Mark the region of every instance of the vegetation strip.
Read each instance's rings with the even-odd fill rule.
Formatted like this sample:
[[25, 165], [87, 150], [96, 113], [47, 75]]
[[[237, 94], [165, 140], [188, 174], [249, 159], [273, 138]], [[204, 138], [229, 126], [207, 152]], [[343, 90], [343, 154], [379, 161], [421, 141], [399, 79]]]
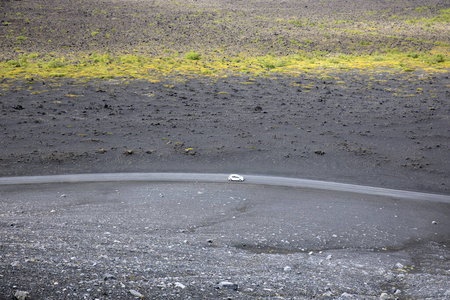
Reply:
[[335, 55], [301, 54], [278, 57], [270, 55], [257, 57], [238, 56], [230, 57], [225, 57], [217, 55], [203, 55], [192, 51], [184, 55], [180, 54], [157, 58], [129, 54], [118, 56], [111, 55], [107, 51], [103, 54], [78, 55], [71, 57], [57, 57], [34, 53], [21, 55], [18, 60], [0, 61], [0, 78], [16, 79], [60, 77], [96, 79], [121, 78], [132, 78], [159, 81], [167, 76], [173, 75], [190, 76], [198, 75], [220, 77], [231, 75], [270, 76], [276, 74], [294, 75], [306, 72], [317, 72], [321, 73], [347, 71], [351, 69], [362, 69], [371, 71], [384, 70], [390, 70], [396, 72], [412, 72], [418, 70], [429, 73], [447, 72], [450, 67], [450, 61], [444, 53], [428, 54], [411, 53], [403, 54], [394, 53], [381, 55], [351, 55], [341, 54]]

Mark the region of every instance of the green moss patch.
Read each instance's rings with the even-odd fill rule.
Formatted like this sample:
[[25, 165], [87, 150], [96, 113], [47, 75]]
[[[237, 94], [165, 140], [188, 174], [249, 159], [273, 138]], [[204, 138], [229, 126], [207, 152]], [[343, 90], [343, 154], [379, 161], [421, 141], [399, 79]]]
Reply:
[[0, 61], [0, 77], [5, 78], [15, 79], [24, 78], [35, 78], [61, 77], [95, 79], [126, 78], [144, 79], [151, 81], [159, 81], [172, 76], [182, 77], [197, 76], [205, 76], [220, 77], [232, 75], [269, 76], [273, 74], [295, 75], [304, 72], [322, 72], [327, 71], [338, 72], [352, 69], [383, 70], [387, 69], [398, 72], [411, 72], [415, 70], [423, 70], [429, 73], [438, 72], [448, 72], [450, 65], [450, 56], [446, 53], [437, 51], [429, 53], [394, 53], [367, 55], [329, 54], [325, 55], [321, 53], [314, 54], [308, 53], [278, 57], [271, 55], [260, 57], [254, 57], [243, 55], [231, 57], [220, 56], [214, 53], [202, 55], [192, 52], [184, 56], [177, 54], [165, 57], [149, 57], [131, 54], [115, 56], [106, 52], [102, 54], [79, 55], [70, 57], [50, 57], [46, 55], [32, 54], [24, 54], [16, 60]]

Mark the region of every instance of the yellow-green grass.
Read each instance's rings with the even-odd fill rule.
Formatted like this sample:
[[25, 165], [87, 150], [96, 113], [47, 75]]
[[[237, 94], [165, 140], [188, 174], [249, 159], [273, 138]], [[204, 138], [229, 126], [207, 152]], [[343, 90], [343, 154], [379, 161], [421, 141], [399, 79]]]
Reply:
[[387, 70], [395, 72], [411, 72], [420, 70], [429, 73], [441, 73], [450, 71], [450, 54], [445, 51], [436, 50], [428, 53], [393, 53], [373, 55], [318, 54], [304, 53], [281, 57], [270, 56], [252, 57], [245, 55], [240, 55], [232, 57], [225, 57], [215, 53], [211, 54], [203, 53], [197, 59], [193, 59], [188, 55], [176, 54], [164, 57], [146, 57], [133, 54], [114, 56], [107, 53], [86, 55], [79, 54], [68, 57], [51, 57], [47, 55], [35, 54], [23, 54], [18, 60], [0, 61], [0, 78], [11, 79], [44, 78], [56, 78], [60, 77], [92, 79], [132, 78], [153, 81], [159, 81], [174, 77], [181, 78], [188, 78], [192, 76], [224, 77], [229, 75], [270, 76], [274, 74], [283, 74], [293, 76], [307, 72], [339, 72], [355, 69], [371, 71]]

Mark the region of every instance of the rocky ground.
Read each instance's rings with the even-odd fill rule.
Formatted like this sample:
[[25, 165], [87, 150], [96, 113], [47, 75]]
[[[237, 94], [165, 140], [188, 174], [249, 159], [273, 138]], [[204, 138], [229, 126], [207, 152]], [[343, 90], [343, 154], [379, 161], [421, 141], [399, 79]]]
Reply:
[[448, 283], [449, 269], [449, 204], [396, 199], [346, 193], [228, 183], [112, 183], [49, 184], [1, 187], [0, 217], [0, 299], [12, 299], [27, 291], [31, 299], [333, 299], [447, 299], [450, 295]]
[[[447, 75], [398, 74], [380, 73], [375, 76], [356, 72], [325, 79], [306, 75], [295, 78], [280, 77], [271, 79], [232, 77], [215, 81], [203, 78], [159, 83], [120, 80], [92, 82], [69, 80], [18, 82], [1, 97], [2, 120], [1, 175], [6, 176], [102, 172], [208, 172], [280, 175], [449, 194], [449, 95], [445, 87]], [[20, 291], [28, 292], [32, 299], [99, 299], [158, 298], [176, 299], [199, 298], [247, 299], [266, 298], [304, 299], [314, 298], [335, 299], [448, 299], [448, 237], [437, 236], [418, 243], [397, 245], [393, 251], [370, 247], [356, 248], [350, 244], [339, 250], [316, 248], [299, 252], [297, 246], [279, 248], [283, 231], [260, 247], [251, 246], [240, 247], [234, 238], [220, 238], [215, 231], [188, 235], [175, 223], [194, 212], [188, 207], [183, 208], [174, 224], [165, 226], [163, 231], [148, 232], [143, 240], [141, 230], [129, 228], [136, 216], [150, 210], [137, 207], [115, 215], [123, 209], [109, 207], [109, 195], [81, 196], [80, 202], [95, 198], [99, 203], [80, 211], [77, 204], [55, 208], [53, 198], [45, 209], [31, 200], [38, 189], [24, 195], [22, 189], [1, 187], [2, 221], [0, 296], [6, 299], [20, 298]], [[436, 217], [425, 219], [423, 213], [413, 217], [410, 212], [418, 207], [413, 203], [411, 210], [402, 204], [401, 214], [410, 215], [410, 220], [424, 220], [430, 226]], [[189, 188], [171, 187], [173, 201]], [[327, 215], [311, 221], [310, 225], [335, 215], [336, 211], [329, 211]], [[69, 192], [62, 187], [51, 193], [60, 197]], [[446, 214], [448, 203], [431, 211]], [[125, 197], [139, 207], [142, 197]], [[55, 220], [52, 211], [65, 212]], [[97, 218], [103, 226], [91, 227]], [[170, 208], [163, 216], [175, 216]], [[10, 197], [11, 192], [19, 195], [16, 200]], [[303, 206], [294, 211], [310, 211]], [[399, 234], [395, 231], [386, 241]], [[211, 195], [211, 201], [222, 197]], [[248, 225], [253, 223], [243, 215]], [[112, 229], [115, 238], [108, 237]], [[145, 220], [136, 227], [145, 226]]]
[[156, 83], [121, 80], [90, 82], [78, 82], [74, 80], [40, 80], [16, 83], [16, 87], [3, 92], [1, 99], [1, 122], [2, 146], [0, 150], [1, 176], [103, 172], [135, 172], [188, 171], [221, 173], [232, 172], [278, 175], [449, 194], [449, 135], [450, 95], [446, 86], [449, 81], [447, 74], [431, 76], [413, 73], [393, 74], [388, 72], [373, 74], [355, 71], [321, 78], [309, 73], [298, 77], [250, 78], [239, 76], [216, 80], [204, 78]]
[[0, 35], [2, 39], [0, 46], [1, 58], [11, 59], [24, 52], [71, 55], [80, 52], [88, 53], [109, 51], [113, 53], [129, 52], [142, 55], [162, 55], [177, 52], [185, 53], [191, 50], [199, 52], [215, 52], [227, 55], [245, 53], [252, 56], [269, 54], [280, 55], [300, 52], [309, 53], [383, 53], [392, 51], [419, 52], [448, 47], [450, 40], [448, 33], [448, 15], [441, 9], [450, 9], [446, 0], [427, 1], [400, 1], [394, 4], [387, 1], [317, 1], [307, 0], [269, 1], [265, 0], [245, 1], [220, 1], [196, 0], [164, 1], [149, 0], [131, 1], [78, 1], [60, 0], [56, 2], [41, 1], [12, 1], [2, 0], [0, 4]]
[[[280, 75], [270, 71], [265, 78], [232, 73], [226, 78], [169, 76], [161, 82], [120, 78], [105, 80], [62, 79], [30, 77], [13, 81], [1, 77], [0, 112], [0, 176], [112, 172], [196, 172], [262, 174], [325, 180], [450, 195], [450, 101], [448, 72], [430, 73], [418, 69], [412, 72], [384, 69], [319, 73], [312, 70], [296, 76]], [[140, 232], [127, 227], [127, 220], [140, 213], [139, 201], [134, 201], [126, 219], [121, 219], [120, 211], [95, 204], [96, 211], [88, 205], [81, 210], [78, 202], [65, 211], [51, 201], [42, 207], [23, 200], [18, 189], [1, 187], [0, 299], [22, 299], [20, 291], [28, 292], [33, 299], [124, 299], [136, 297], [180, 299], [193, 298], [356, 298], [445, 299], [450, 297], [448, 287], [449, 240], [444, 235], [388, 251], [378, 247], [340, 250], [316, 248], [311, 251], [280, 250], [277, 239], [259, 248], [232, 246], [209, 232], [187, 237], [188, 232], [177, 232], [181, 227], [167, 224], [164, 234], [149, 231], [143, 240]], [[435, 51], [449, 46], [448, 29], [441, 10], [449, 8], [447, 1], [435, 1], [429, 5], [419, 1], [389, 3], [381, 1], [214, 1], [111, 1], [0, 1], [0, 57], [5, 61], [26, 53], [53, 56], [109, 51], [117, 54], [161, 55], [194, 51], [221, 55], [313, 53], [320, 54]], [[62, 200], [67, 192], [56, 187], [53, 194]], [[105, 214], [118, 217], [122, 232]], [[172, 201], [182, 192], [174, 185]], [[448, 204], [432, 211], [448, 212]], [[157, 186], [149, 194], [159, 198]], [[239, 205], [233, 211], [244, 212]], [[30, 191], [27, 200], [36, 196]], [[61, 210], [60, 218], [52, 217]]]

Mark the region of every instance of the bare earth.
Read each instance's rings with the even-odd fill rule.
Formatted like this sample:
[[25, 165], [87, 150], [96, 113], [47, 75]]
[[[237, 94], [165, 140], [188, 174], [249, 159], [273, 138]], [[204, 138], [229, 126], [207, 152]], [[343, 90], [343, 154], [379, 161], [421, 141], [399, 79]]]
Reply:
[[[264, 78], [238, 74], [219, 79], [197, 76], [183, 79], [175, 74], [158, 83], [128, 78], [97, 80], [38, 78], [11, 81], [7, 78], [0, 78], [3, 89], [0, 93], [0, 176], [119, 172], [195, 172], [260, 174], [323, 180], [450, 195], [450, 82], [448, 72], [432, 74], [419, 70], [408, 72], [385, 70], [354, 70], [319, 76], [313, 70], [294, 77], [274, 74]], [[166, 224], [166, 233], [148, 230], [134, 217], [146, 215], [140, 199], [145, 196], [160, 202], [161, 188], [156, 186], [131, 189], [121, 184], [120, 188], [139, 196], [128, 199], [129, 211], [105, 207], [102, 198], [93, 197], [95, 210], [88, 206], [80, 208], [88, 197], [74, 187], [44, 186], [54, 197], [42, 202], [25, 201], [40, 196], [31, 190], [0, 186], [0, 299], [20, 299], [16, 291], [28, 291], [32, 299], [127, 299], [141, 296], [163, 299], [215, 298], [234, 299], [278, 298], [373, 299], [448, 299], [450, 244], [444, 221], [430, 226], [433, 217], [444, 216], [450, 209], [448, 203], [428, 204], [384, 201], [384, 206], [401, 215], [396, 204], [405, 205], [413, 218], [423, 223], [426, 233], [441, 230], [441, 235], [396, 248], [334, 249], [314, 248], [312, 253], [277, 247], [281, 236], [264, 242], [264, 250], [245, 249], [237, 244], [230, 248], [226, 241], [207, 231], [189, 235], [177, 225], [190, 206], [171, 214], [180, 193], [196, 199], [207, 190], [208, 200], [220, 199], [232, 209], [213, 212], [232, 218], [236, 212], [247, 213], [241, 202], [255, 194], [250, 190], [208, 189], [208, 186], [169, 186], [162, 205], [175, 222]], [[38, 52], [51, 56], [108, 51], [119, 54], [159, 55], [194, 50], [203, 53], [281, 55], [299, 52], [374, 53], [394, 48], [398, 51], [424, 51], [449, 42], [448, 23], [435, 22], [425, 27], [405, 19], [433, 17], [442, 9], [449, 8], [447, 1], [435, 1], [425, 11], [423, 1], [292, 1], [174, 1], [159, 3], [155, 1], [6, 1], [1, 1], [0, 59], [14, 59], [23, 53]], [[59, 202], [68, 191], [79, 195], [68, 209]], [[116, 186], [105, 184], [103, 198], [115, 197]], [[325, 194], [332, 200], [348, 201], [344, 196]], [[238, 280], [239, 286], [224, 287], [223, 282]], [[141, 266], [150, 259], [153, 263], [151, 272]], [[393, 230], [373, 225], [375, 233]], [[284, 191], [294, 203], [298, 194]], [[381, 199], [369, 197], [369, 202], [378, 204]], [[330, 211], [319, 220], [327, 219], [334, 214]], [[362, 200], [355, 196], [354, 204]], [[426, 216], [421, 219], [420, 208]]]
[[248, 1], [224, 0], [215, 1], [201, 0], [161, 1], [153, 0], [117, 0], [113, 1], [93, 0], [72, 1], [62, 0], [51, 2], [45, 0], [27, 1], [14, 1], [2, 0], [0, 4], [0, 35], [2, 39], [0, 57], [12, 59], [24, 52], [47, 53], [51, 55], [60, 54], [103, 52], [123, 53], [127, 51], [141, 55], [162, 55], [176, 52], [185, 53], [191, 50], [203, 53], [212, 51], [229, 55], [244, 53], [254, 56], [270, 54], [281, 55], [301, 52], [308, 53], [384, 53], [388, 51], [429, 51], [449, 44], [448, 23], [441, 21], [441, 10], [450, 8], [447, 0], [422, 1], [418, 0], [392, 2], [360, 0], [354, 1], [336, 1], [291, 0], [281, 1], [258, 0]]
[[[273, 79], [230, 77], [226, 79], [191, 79], [181, 83], [174, 80], [160, 83], [121, 80], [78, 83], [74, 80], [18, 82], [19, 90], [5, 91], [0, 99], [2, 115], [1, 124], [3, 146], [0, 150], [1, 175], [8, 176], [103, 172], [158, 172], [162, 171], [265, 174], [334, 181], [384, 187], [449, 194], [450, 156], [449, 148], [450, 112], [449, 92], [445, 85], [448, 81], [448, 75], [422, 76], [413, 73], [397, 74], [384, 73], [373, 75], [354, 72], [323, 80], [308, 74], [294, 78], [281, 77]], [[33, 86], [33, 92], [43, 92], [31, 94], [28, 86]]]

